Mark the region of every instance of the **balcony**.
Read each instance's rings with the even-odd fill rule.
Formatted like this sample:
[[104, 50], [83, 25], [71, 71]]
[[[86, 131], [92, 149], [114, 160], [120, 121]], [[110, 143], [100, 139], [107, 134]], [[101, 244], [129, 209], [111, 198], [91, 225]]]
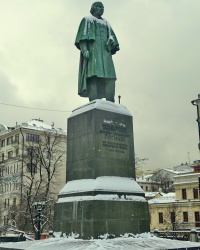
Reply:
[[7, 163], [11, 161], [19, 161], [20, 160], [20, 156], [14, 156], [7, 159], [3, 160], [1, 160], [0, 163], [1, 166], [6, 164]]
[[19, 140], [13, 140], [11, 143], [13, 147], [18, 147], [19, 143]]

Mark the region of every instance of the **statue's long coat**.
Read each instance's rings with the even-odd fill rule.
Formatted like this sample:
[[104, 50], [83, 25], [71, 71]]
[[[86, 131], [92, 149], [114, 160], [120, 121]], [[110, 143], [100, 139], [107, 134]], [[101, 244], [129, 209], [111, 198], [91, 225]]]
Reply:
[[109, 78], [116, 79], [116, 75], [112, 58], [112, 55], [116, 53], [119, 49], [119, 44], [113, 30], [108, 22], [104, 19], [99, 19], [93, 16], [89, 16], [82, 19], [77, 34], [75, 42], [76, 47], [80, 50], [80, 41], [87, 41], [87, 48], [90, 54], [89, 60], [84, 59], [81, 52], [80, 59], [79, 69], [78, 90], [78, 94], [81, 96], [86, 97], [88, 96], [87, 89], [87, 78], [94, 76], [101, 78]]

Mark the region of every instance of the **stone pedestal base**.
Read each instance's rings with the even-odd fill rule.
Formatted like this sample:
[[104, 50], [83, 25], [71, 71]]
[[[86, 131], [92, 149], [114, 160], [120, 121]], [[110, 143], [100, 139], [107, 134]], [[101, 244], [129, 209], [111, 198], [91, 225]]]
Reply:
[[[84, 239], [99, 238], [107, 233], [116, 237], [128, 233], [136, 234], [150, 231], [149, 224], [148, 204], [145, 200], [141, 201], [139, 197], [138, 200], [126, 200], [123, 198], [116, 200], [112, 200], [113, 196], [107, 197], [109, 200], [97, 200], [99, 198], [88, 197], [88, 200], [81, 200], [81, 197], [73, 198], [77, 200], [71, 201], [73, 197], [59, 199], [59, 202], [55, 206], [54, 229], [55, 232], [61, 231], [67, 235], [69, 235], [73, 232], [78, 233], [80, 238]], [[103, 197], [98, 197], [101, 199], [106, 198], [104, 194]]]

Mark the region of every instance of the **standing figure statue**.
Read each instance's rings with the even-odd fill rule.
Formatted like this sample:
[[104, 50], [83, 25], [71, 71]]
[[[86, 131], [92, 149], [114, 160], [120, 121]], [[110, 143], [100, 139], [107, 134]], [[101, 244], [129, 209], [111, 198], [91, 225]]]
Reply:
[[96, 99], [106, 98], [109, 101], [114, 102], [115, 91], [115, 87], [116, 75], [112, 58], [112, 55], [116, 53], [119, 49], [119, 44], [112, 28], [108, 22], [104, 19], [102, 17], [104, 10], [104, 5], [100, 2], [96, 2], [92, 4], [90, 12], [93, 15], [86, 17], [84, 17], [81, 22], [78, 30], [75, 42], [76, 47], [81, 51], [80, 60], [79, 70], [78, 87], [78, 94], [83, 97], [89, 97], [90, 102]]

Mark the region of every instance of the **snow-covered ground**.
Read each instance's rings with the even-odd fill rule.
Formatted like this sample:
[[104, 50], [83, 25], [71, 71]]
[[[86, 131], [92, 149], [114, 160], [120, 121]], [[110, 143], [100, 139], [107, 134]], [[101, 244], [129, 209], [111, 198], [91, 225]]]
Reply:
[[9, 243], [1, 244], [0, 249], [2, 249], [1, 247], [10, 248], [32, 250], [89, 250], [93, 250], [91, 249], [100, 250], [116, 250], [114, 249], [123, 250], [143, 250], [147, 249], [161, 250], [182, 248], [197, 247], [200, 249], [200, 243], [195, 243], [187, 241], [182, 241], [163, 239], [149, 236], [151, 234], [143, 234], [133, 237], [124, 237], [112, 239], [87, 240], [83, 240], [70, 238], [54, 238], [45, 240], [35, 241], [30, 241], [15, 243]]

